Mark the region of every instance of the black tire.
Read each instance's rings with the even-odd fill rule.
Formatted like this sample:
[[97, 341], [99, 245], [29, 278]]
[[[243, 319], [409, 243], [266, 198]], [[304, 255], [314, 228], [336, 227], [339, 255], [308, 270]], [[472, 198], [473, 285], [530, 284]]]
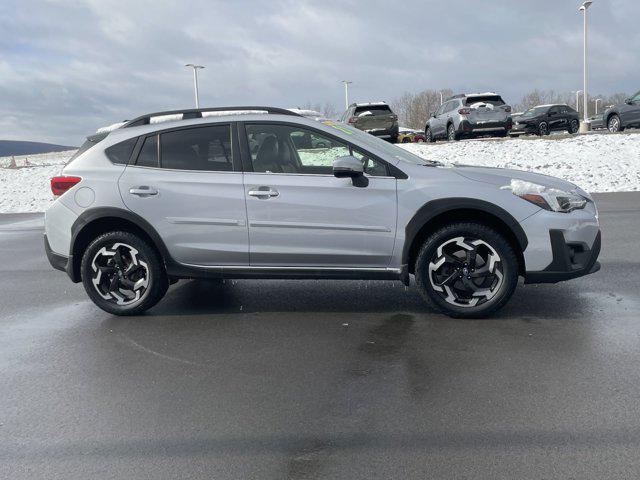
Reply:
[[452, 123], [448, 125], [447, 130], [447, 137], [448, 141], [457, 141], [459, 138], [458, 134], [456, 133], [454, 125]]
[[402, 139], [402, 143], [411, 143], [412, 141], [413, 140], [409, 137], [405, 137]]
[[426, 142], [430, 143], [434, 143], [436, 140], [434, 136], [430, 127], [427, 127], [425, 131], [425, 138]]
[[575, 119], [572, 119], [570, 122], [568, 130], [568, 133], [573, 134], [574, 134], [578, 133], [579, 129], [579, 121]]
[[169, 283], [161, 257], [147, 242], [133, 233], [122, 231], [113, 231], [101, 235], [89, 244], [83, 255], [81, 265], [82, 282], [88, 295], [97, 306], [106, 312], [117, 315], [137, 315], [152, 307], [160, 301], [166, 293]]
[[541, 136], [549, 135], [549, 127], [547, 123], [547, 122], [542, 121], [538, 126], [538, 135]]
[[[486, 225], [472, 222], [461, 222], [445, 226], [432, 233], [424, 242], [417, 256], [415, 267], [415, 277], [419, 292], [425, 300], [442, 313], [458, 318], [482, 318], [488, 316], [505, 305], [513, 294], [518, 282], [518, 261], [513, 248], [503, 235]], [[452, 252], [451, 248], [466, 252], [466, 260], [462, 260]], [[447, 278], [438, 286], [438, 280], [443, 277]], [[465, 247], [459, 245], [460, 236]], [[476, 254], [468, 253], [470, 247]], [[497, 254], [497, 260], [490, 261]], [[472, 282], [474, 287], [467, 288]], [[454, 260], [449, 262], [449, 256]]]
[[617, 114], [613, 114], [608, 118], [607, 123], [607, 127], [608, 131], [613, 133], [622, 132], [624, 129], [621, 122], [620, 118]]

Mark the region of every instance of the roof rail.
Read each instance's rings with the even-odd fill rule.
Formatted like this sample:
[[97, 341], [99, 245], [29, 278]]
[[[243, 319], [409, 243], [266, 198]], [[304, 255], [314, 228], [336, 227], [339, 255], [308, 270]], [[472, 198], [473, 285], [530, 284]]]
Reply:
[[203, 117], [202, 113], [207, 112], [223, 112], [228, 111], [232, 112], [241, 111], [257, 111], [266, 112], [269, 114], [277, 114], [295, 116], [302, 116], [287, 109], [274, 107], [254, 106], [236, 106], [232, 107], [217, 107], [194, 109], [175, 110], [150, 113], [137, 117], [124, 123], [121, 128], [126, 128], [151, 124], [151, 117], [159, 117], [173, 115], [182, 115], [182, 120], [199, 118]]

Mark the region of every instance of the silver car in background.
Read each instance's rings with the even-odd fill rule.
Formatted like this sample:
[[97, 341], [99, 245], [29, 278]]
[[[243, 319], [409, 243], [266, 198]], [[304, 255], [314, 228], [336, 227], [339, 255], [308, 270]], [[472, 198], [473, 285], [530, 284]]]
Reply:
[[445, 314], [463, 317], [485, 317], [508, 302], [521, 276], [528, 283], [559, 282], [597, 271], [601, 238], [596, 207], [590, 195], [569, 182], [529, 172], [491, 168], [446, 166], [417, 156], [346, 124], [332, 121], [319, 122], [282, 109], [267, 107], [227, 107], [147, 114], [90, 137], [59, 175], [51, 180], [51, 190], [57, 197], [45, 214], [45, 250], [52, 267], [65, 271], [73, 282], [82, 282], [89, 297], [102, 309], [116, 315], [140, 314], [160, 301], [170, 284], [185, 278], [388, 279], [409, 285], [411, 274], [423, 298]]
[[425, 127], [426, 142], [433, 142], [439, 139], [446, 139], [450, 141], [481, 136], [490, 136], [505, 137], [512, 128], [511, 107], [505, 103], [500, 95], [490, 92], [475, 94], [462, 94], [453, 96], [446, 100], [427, 121]]

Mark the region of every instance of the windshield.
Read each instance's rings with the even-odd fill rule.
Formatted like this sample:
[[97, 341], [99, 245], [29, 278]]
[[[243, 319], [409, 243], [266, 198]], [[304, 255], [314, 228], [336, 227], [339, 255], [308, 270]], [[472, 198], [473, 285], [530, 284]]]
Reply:
[[405, 149], [390, 143], [387, 141], [374, 136], [347, 124], [330, 121], [323, 122], [323, 124], [336, 129], [353, 137], [364, 144], [383, 151], [386, 154], [402, 161], [417, 165], [444, 165], [440, 162], [426, 159], [411, 153]]
[[545, 107], [541, 106], [539, 107], [535, 107], [531, 108], [523, 113], [520, 117], [532, 117], [537, 116], [544, 113], [549, 107]]

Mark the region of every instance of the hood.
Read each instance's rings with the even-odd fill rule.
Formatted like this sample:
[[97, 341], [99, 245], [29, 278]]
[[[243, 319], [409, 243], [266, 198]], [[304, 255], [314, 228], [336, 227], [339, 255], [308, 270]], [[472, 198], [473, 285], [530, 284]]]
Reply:
[[576, 185], [558, 178], [537, 173], [503, 168], [479, 167], [461, 165], [453, 166], [455, 172], [468, 179], [480, 182], [492, 184], [498, 186], [509, 185], [511, 179], [516, 179], [538, 184], [549, 187], [567, 191], [572, 191], [577, 189]]

